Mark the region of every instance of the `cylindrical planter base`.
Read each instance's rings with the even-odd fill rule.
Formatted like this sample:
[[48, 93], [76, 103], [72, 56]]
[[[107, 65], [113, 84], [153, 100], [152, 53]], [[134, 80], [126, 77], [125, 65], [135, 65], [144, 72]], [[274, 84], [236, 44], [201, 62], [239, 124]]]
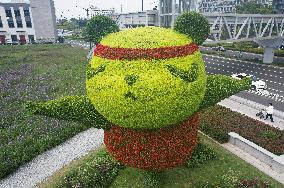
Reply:
[[113, 157], [124, 165], [147, 170], [158, 171], [169, 169], [183, 165], [190, 157], [197, 143], [197, 137], [199, 121], [199, 115], [196, 114], [178, 125], [156, 130], [138, 130], [113, 126], [104, 132], [104, 142], [108, 151]]

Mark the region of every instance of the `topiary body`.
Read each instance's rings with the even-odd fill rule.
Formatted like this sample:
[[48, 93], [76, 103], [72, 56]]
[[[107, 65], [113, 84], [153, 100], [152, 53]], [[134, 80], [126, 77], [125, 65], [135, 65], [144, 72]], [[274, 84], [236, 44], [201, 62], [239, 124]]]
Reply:
[[[190, 18], [188, 23], [192, 26], [189, 30], [179, 31], [187, 35], [168, 29], [150, 27], [131, 29], [112, 34], [106, 37], [97, 45], [92, 59], [87, 68], [87, 78], [86, 82], [87, 96], [69, 97], [41, 103], [28, 102], [27, 106], [33, 113], [61, 119], [76, 121], [86, 124], [90, 124], [97, 128], [105, 129], [104, 142], [109, 153], [116, 159], [126, 165], [153, 171], [158, 171], [182, 165], [190, 158], [192, 151], [197, 143], [197, 134], [199, 122], [198, 111], [216, 104], [223, 99], [243, 90], [250, 88], [251, 81], [247, 79], [239, 81], [223, 75], [214, 75], [206, 76], [205, 69], [201, 54], [196, 43], [202, 43], [208, 35], [208, 25], [204, 22], [199, 22], [199, 16]], [[201, 39], [196, 32], [203, 32]], [[196, 26], [198, 30], [192, 29]]]
[[104, 57], [98, 52], [90, 62], [89, 71], [94, 74], [89, 74], [86, 84], [88, 97], [99, 112], [111, 122], [121, 127], [139, 129], [155, 129], [165, 127], [179, 123], [196, 112], [205, 95], [206, 81], [205, 69], [201, 54], [197, 48], [192, 54], [181, 54], [175, 51], [172, 58], [160, 58], [157, 56], [151, 57], [151, 51], [159, 49], [161, 52], [178, 47], [183, 48], [184, 46], [192, 44], [192, 40], [184, 35], [176, 32], [172, 30], [154, 27], [147, 27], [123, 31], [109, 35], [101, 41], [101, 45], [109, 47], [109, 51], [118, 51], [122, 49], [123, 53], [134, 53], [138, 51], [148, 50], [149, 53], [142, 57], [133, 58], [133, 56], [126, 59], [114, 56]]

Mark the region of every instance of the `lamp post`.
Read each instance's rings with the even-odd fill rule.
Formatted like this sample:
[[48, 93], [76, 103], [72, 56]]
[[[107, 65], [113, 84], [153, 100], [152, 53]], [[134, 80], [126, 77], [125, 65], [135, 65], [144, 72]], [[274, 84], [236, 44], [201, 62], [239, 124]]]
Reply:
[[[89, 18], [89, 14], [90, 8], [83, 8], [84, 11], [85, 9], [87, 16], [87, 20]], [[91, 36], [89, 34], [89, 48], [91, 51], [92, 47]]]

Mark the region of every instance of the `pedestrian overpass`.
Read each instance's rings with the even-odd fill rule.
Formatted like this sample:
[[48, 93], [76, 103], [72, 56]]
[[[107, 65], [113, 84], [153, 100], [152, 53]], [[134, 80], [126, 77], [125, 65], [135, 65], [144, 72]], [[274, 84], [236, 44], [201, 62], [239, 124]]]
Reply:
[[[274, 55], [273, 50], [277, 47], [284, 43], [284, 14], [269, 14], [265, 15], [257, 14], [240, 14], [228, 13], [224, 14], [218, 13], [207, 13], [203, 15], [208, 19], [210, 26], [210, 34], [208, 40], [204, 43], [222, 43], [231, 42], [250, 41], [254, 41], [265, 48], [263, 63], [272, 63]], [[190, 0], [159, 0], [159, 7], [158, 20], [159, 26], [164, 27], [172, 27], [173, 29], [177, 17], [184, 12], [191, 11], [190, 7], [190, 3], [195, 2]]]

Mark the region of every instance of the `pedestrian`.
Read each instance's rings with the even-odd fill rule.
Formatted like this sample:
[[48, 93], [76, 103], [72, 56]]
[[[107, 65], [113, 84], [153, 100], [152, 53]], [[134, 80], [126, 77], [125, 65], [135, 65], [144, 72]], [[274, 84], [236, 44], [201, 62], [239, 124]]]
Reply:
[[272, 104], [273, 103], [269, 103], [269, 105], [266, 109], [266, 114], [267, 112], [265, 120], [269, 117], [270, 117], [272, 123], [273, 122], [274, 122], [273, 118], [273, 114], [274, 108]]

